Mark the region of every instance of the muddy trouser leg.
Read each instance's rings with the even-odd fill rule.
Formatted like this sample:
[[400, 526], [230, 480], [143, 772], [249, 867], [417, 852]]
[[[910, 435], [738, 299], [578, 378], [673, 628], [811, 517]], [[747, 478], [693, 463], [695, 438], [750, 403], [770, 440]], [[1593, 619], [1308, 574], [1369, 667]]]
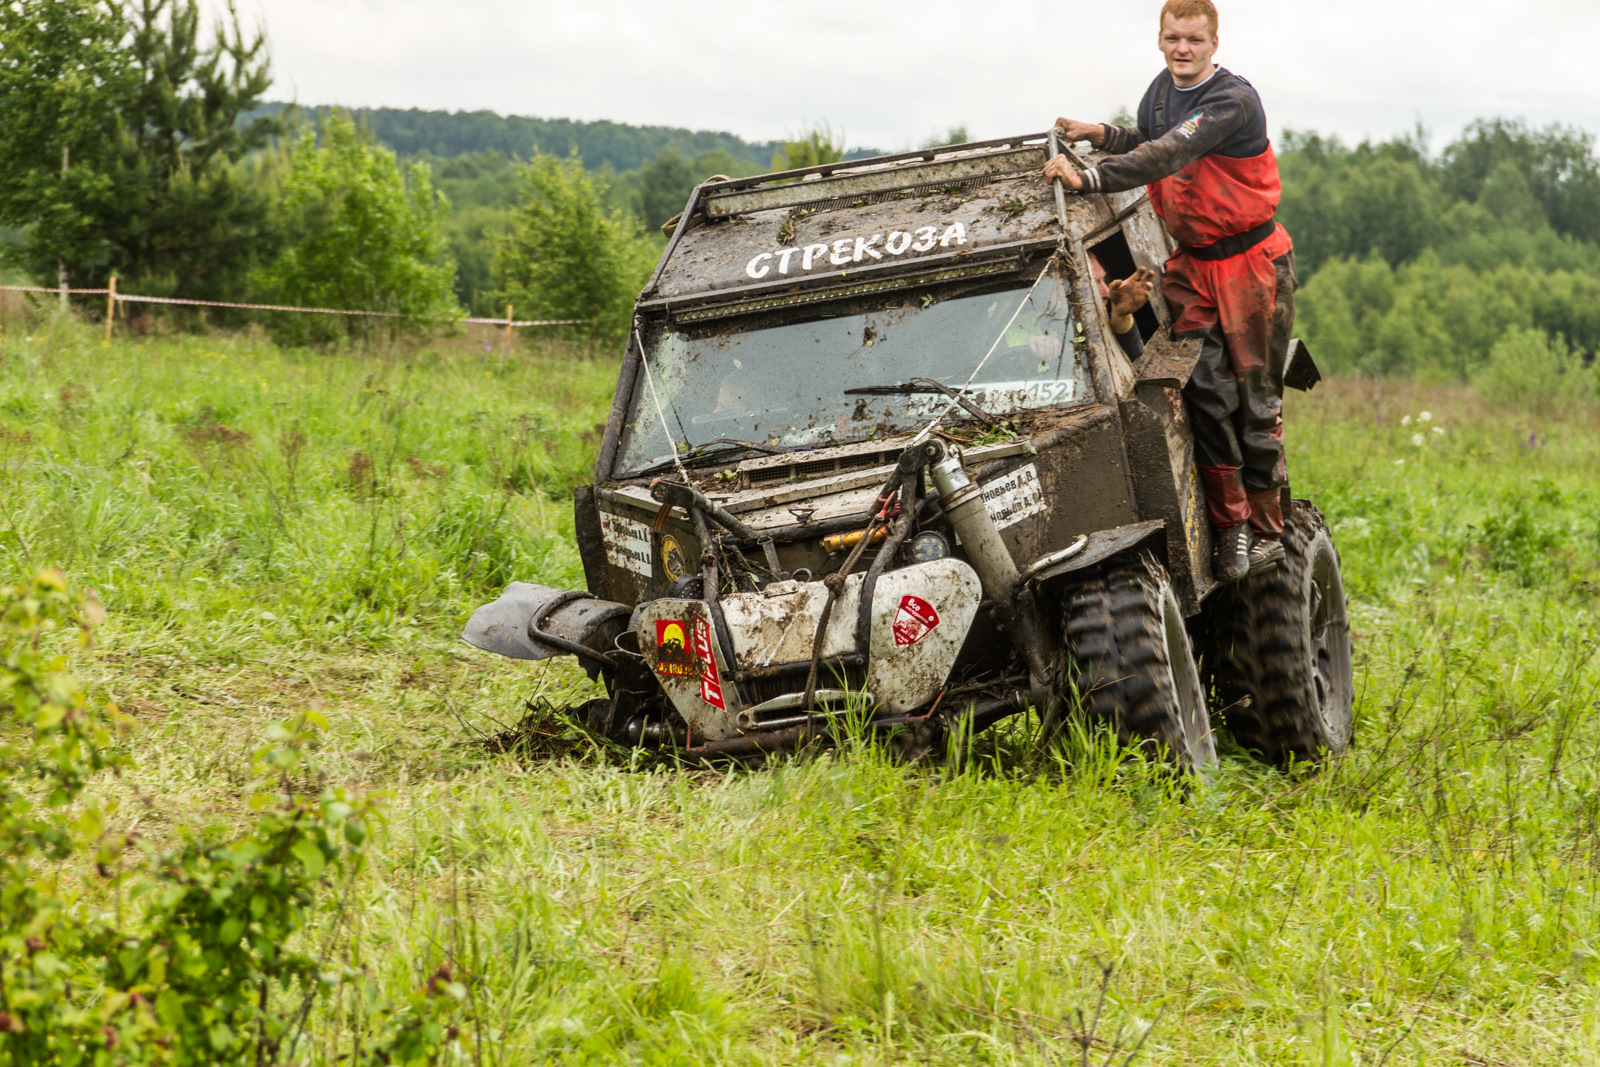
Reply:
[[1274, 539], [1282, 534], [1283, 520], [1279, 491], [1286, 482], [1282, 417], [1282, 380], [1293, 316], [1293, 295], [1297, 282], [1292, 251], [1271, 260], [1264, 248], [1209, 265], [1216, 275], [1208, 280], [1217, 298], [1219, 319], [1238, 392], [1238, 405], [1232, 419], [1241, 454], [1241, 474], [1250, 525], [1257, 535]]
[[1188, 332], [1182, 336], [1198, 338], [1201, 343], [1201, 354], [1183, 391], [1193, 433], [1196, 460], [1205, 490], [1209, 523], [1216, 529], [1245, 524], [1250, 514], [1245, 486], [1242, 479], [1243, 453], [1235, 425], [1240, 403], [1240, 391], [1231, 371], [1221, 330], [1214, 328]]
[[1162, 276], [1163, 294], [1174, 317], [1173, 334], [1178, 339], [1197, 338], [1201, 343], [1201, 354], [1183, 391], [1193, 433], [1196, 461], [1204, 487], [1209, 525], [1219, 529], [1244, 525], [1250, 513], [1241, 474], [1243, 455], [1235, 424], [1240, 399], [1215, 303], [1209, 293], [1209, 266], [1179, 253], [1170, 259]]
[[1240, 359], [1234, 358], [1239, 390], [1239, 409], [1235, 416], [1242, 453], [1242, 478], [1249, 503], [1250, 525], [1257, 534], [1267, 537], [1281, 537], [1283, 523], [1280, 491], [1287, 481], [1282, 414], [1283, 376], [1294, 315], [1294, 295], [1298, 282], [1292, 251], [1273, 261], [1271, 325], [1263, 351], [1250, 353], [1249, 367], [1239, 368]]

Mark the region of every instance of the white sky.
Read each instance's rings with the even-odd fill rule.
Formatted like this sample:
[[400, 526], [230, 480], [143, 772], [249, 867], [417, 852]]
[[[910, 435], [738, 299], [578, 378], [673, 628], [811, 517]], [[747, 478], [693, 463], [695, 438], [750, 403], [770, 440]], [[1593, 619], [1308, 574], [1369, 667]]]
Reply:
[[[1059, 115], [1093, 121], [1136, 103], [1161, 63], [1154, 44], [1159, 0], [804, 0], [689, 3], [682, 0], [448, 0], [241, 0], [241, 13], [261, 17], [272, 41], [278, 98], [313, 104], [461, 109], [722, 130], [763, 141], [824, 118], [845, 131], [851, 147], [903, 148], [961, 122], [976, 139], [1042, 130]], [[1504, 115], [1577, 124], [1600, 134], [1600, 0], [1223, 0], [1219, 62], [1254, 82], [1263, 97], [1274, 137], [1286, 126], [1337, 133], [1347, 140], [1392, 135], [1424, 122], [1439, 145], [1476, 116]]]

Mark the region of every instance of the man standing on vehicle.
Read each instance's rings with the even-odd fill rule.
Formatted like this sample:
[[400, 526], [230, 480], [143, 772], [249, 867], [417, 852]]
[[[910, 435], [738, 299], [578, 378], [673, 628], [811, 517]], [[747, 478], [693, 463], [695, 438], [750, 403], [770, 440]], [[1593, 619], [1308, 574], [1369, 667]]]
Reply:
[[1280, 490], [1286, 482], [1281, 414], [1283, 379], [1297, 283], [1291, 238], [1273, 217], [1280, 197], [1279, 173], [1259, 95], [1247, 81], [1212, 63], [1218, 44], [1218, 13], [1210, 0], [1166, 0], [1158, 42], [1167, 62], [1140, 103], [1137, 129], [1059, 119], [1056, 124], [1069, 141], [1086, 141], [1114, 157], [1081, 172], [1062, 154], [1048, 161], [1043, 174], [1078, 192], [1120, 192], [1148, 185], [1152, 204], [1180, 247], [1165, 266], [1161, 289], [1174, 316], [1173, 335], [1201, 338], [1203, 351], [1185, 390], [1214, 539], [1213, 574], [1230, 582], [1283, 555]]

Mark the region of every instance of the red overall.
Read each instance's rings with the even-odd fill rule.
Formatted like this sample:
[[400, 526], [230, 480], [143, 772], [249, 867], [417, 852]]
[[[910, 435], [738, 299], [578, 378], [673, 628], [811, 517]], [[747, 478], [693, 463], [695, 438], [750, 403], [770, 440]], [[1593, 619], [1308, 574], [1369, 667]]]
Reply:
[[1210, 523], [1215, 527], [1236, 527], [1246, 522], [1260, 535], [1277, 538], [1284, 528], [1278, 492], [1286, 482], [1281, 411], [1282, 379], [1293, 316], [1293, 295], [1296, 284], [1292, 240], [1281, 225], [1250, 249], [1224, 259], [1205, 259], [1191, 251], [1264, 226], [1274, 215], [1281, 193], [1276, 157], [1270, 147], [1258, 156], [1241, 160], [1208, 153], [1148, 188], [1153, 205], [1180, 247], [1165, 266], [1162, 291], [1174, 316], [1173, 336], [1199, 336], [1203, 353], [1184, 391], [1195, 432], [1196, 455], [1206, 492]]

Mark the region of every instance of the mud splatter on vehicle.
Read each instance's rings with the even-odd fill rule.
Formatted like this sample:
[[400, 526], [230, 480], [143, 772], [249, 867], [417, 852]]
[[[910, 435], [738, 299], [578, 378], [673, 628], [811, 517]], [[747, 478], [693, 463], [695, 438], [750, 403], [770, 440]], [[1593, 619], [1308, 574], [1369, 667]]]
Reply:
[[1049, 725], [1082, 714], [1192, 769], [1213, 760], [1218, 726], [1269, 760], [1310, 759], [1345, 748], [1351, 732], [1350, 640], [1336, 550], [1315, 506], [1293, 500], [1286, 559], [1234, 586], [1218, 587], [1209, 573], [1209, 539], [1181, 392], [1198, 354], [1193, 343], [1173, 341], [1160, 289], [1138, 316], [1146, 353], [1132, 364], [1112, 338], [1088, 262], [1092, 254], [1115, 276], [1163, 266], [1173, 246], [1143, 192], [1069, 197], [1039, 176], [1045, 159], [1065, 149], [1051, 132], [700, 185], [696, 188], [642, 297], [591, 483], [576, 490], [576, 528], [588, 589], [571, 592], [518, 582], [472, 616], [464, 636], [479, 648], [526, 660], [571, 653], [605, 683], [610, 700], [584, 708], [584, 725], [623, 743], [739, 757], [827, 738], [846, 714], [873, 729], [909, 731], [924, 745], [950, 729], [982, 729], [1010, 715], [1034, 712]]

